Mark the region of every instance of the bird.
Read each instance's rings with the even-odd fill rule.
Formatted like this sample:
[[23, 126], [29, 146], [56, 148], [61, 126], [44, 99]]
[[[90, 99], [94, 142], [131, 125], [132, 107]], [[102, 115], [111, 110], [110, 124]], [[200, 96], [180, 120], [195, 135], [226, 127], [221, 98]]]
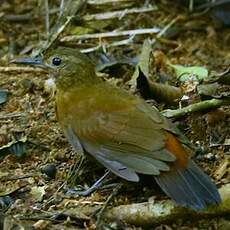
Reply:
[[124, 89], [112, 85], [96, 75], [94, 63], [87, 56], [76, 49], [65, 47], [58, 47], [45, 53], [42, 58], [21, 57], [14, 60], [13, 63], [34, 65], [48, 70], [51, 76], [54, 78], [56, 86], [56, 111], [57, 119], [67, 139], [77, 153], [90, 156], [101, 164], [111, 172], [119, 177], [131, 182], [139, 182], [141, 174], [152, 176], [163, 191], [178, 205], [196, 210], [202, 210], [206, 208], [210, 205], [217, 205], [221, 203], [221, 198], [216, 186], [212, 181], [208, 175], [204, 173], [192, 159], [190, 151], [191, 150], [188, 139], [176, 128], [176, 126], [160, 113], [156, 107], [150, 105], [143, 99], [135, 95]]

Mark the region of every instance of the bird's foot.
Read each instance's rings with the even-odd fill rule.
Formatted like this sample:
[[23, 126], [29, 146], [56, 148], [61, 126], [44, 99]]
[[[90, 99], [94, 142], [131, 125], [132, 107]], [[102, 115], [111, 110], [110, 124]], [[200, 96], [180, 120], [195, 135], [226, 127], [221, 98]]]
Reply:
[[88, 196], [94, 192], [94, 191], [98, 190], [98, 187], [99, 189], [106, 178], [107, 178], [110, 173], [110, 171], [106, 171], [106, 173], [90, 187], [87, 189], [86, 190], [83, 186], [79, 186], [79, 189], [68, 189], [66, 193], [67, 196], [75, 197], [78, 196]]

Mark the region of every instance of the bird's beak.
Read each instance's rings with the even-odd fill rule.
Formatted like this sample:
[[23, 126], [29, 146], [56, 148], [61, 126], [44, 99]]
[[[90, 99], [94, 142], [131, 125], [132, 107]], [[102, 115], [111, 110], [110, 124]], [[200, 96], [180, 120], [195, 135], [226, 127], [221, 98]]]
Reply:
[[42, 58], [38, 57], [34, 58], [28, 57], [22, 57], [14, 59], [9, 62], [11, 64], [19, 64], [30, 65], [41, 68], [47, 69], [49, 67], [43, 62]]

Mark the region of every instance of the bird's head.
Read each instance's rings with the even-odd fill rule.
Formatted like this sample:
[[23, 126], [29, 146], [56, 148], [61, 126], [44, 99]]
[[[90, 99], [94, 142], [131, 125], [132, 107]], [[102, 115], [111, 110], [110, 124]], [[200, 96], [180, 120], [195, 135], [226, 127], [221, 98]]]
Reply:
[[21, 64], [25, 64], [39, 67], [45, 69], [50, 73], [51, 77], [54, 77], [56, 84], [58, 88], [62, 88], [69, 87], [76, 84], [87, 83], [93, 83], [96, 79], [94, 65], [90, 59], [85, 55], [75, 49], [63, 47], [60, 47], [49, 52], [45, 53], [43, 57], [34, 57], [36, 58], [26, 57], [18, 58], [10, 62], [12, 63]]

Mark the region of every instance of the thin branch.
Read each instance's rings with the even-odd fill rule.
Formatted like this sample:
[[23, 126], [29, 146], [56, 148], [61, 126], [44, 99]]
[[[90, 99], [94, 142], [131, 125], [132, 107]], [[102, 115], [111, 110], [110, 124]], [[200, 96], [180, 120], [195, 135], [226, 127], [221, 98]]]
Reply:
[[0, 120], [9, 119], [21, 117], [23, 117], [27, 115], [24, 113], [14, 112], [16, 113], [12, 113], [1, 115], [0, 116]]
[[7, 21], [20, 23], [21, 22], [29, 22], [31, 20], [32, 16], [30, 13], [26, 13], [28, 14], [7, 14], [3, 16], [4, 20], [8, 20]]
[[228, 0], [217, 0], [219, 1], [205, 2], [204, 4], [200, 5], [197, 7], [196, 6], [196, 10], [202, 10], [207, 8], [211, 8], [223, 5], [224, 4], [228, 4], [230, 1]]
[[76, 13], [80, 11], [80, 10], [86, 2], [86, 0], [78, 0], [80, 1], [69, 0], [65, 5], [64, 10], [61, 16], [53, 27], [51, 28], [50, 33], [49, 39], [45, 40], [47, 41], [42, 41], [38, 49], [34, 51], [32, 55], [34, 56], [38, 56], [39, 55], [51, 47], [52, 44], [56, 41], [59, 36], [69, 24], [74, 16], [76, 15]]
[[121, 4], [123, 2], [130, 2], [134, 0], [88, 0], [88, 1], [87, 3], [91, 5], [98, 5], [107, 4], [111, 4], [111, 3], [113, 4], [118, 3], [116, 4]]
[[61, 41], [62, 42], [72, 42], [80, 40], [93, 39], [97, 39], [111, 37], [128, 36], [136, 35], [149, 34], [155, 34], [159, 32], [160, 30], [159, 28], [155, 27], [153, 28], [149, 28], [132, 30], [120, 31], [116, 31], [101, 33], [89, 34], [77, 35], [67, 36], [62, 38]]
[[122, 19], [125, 15], [129, 14], [140, 13], [144, 13], [158, 10], [159, 9], [155, 6], [150, 6], [152, 7], [135, 8], [122, 10], [110, 12], [99, 13], [95, 14], [87, 15], [83, 16], [83, 20], [87, 21], [96, 20], [102, 20], [116, 18]]
[[61, 18], [63, 14], [64, 10], [64, 0], [60, 0], [59, 13], [59, 18]]
[[11, 73], [15, 72], [20, 73], [28, 73], [33, 72], [34, 74], [34, 72], [38, 73], [42, 73], [45, 71], [43, 70], [38, 68], [28, 67], [19, 67], [15, 66], [9, 67], [2, 67], [4, 66], [0, 67], [0, 73]]
[[0, 180], [1, 182], [12, 181], [20, 180], [36, 176], [37, 176], [39, 175], [35, 173], [33, 174], [20, 175], [16, 175], [10, 176], [9, 175], [1, 177]]
[[47, 37], [48, 39], [49, 37], [50, 32], [49, 34], [50, 23], [49, 10], [49, 4], [48, 0], [44, 0], [45, 12], [45, 25]]
[[132, 37], [131, 35], [128, 39], [120, 40], [121, 41], [116, 41], [110, 44], [100, 44], [94, 47], [93, 47], [86, 49], [81, 50], [82, 53], [88, 53], [101, 49], [99, 48], [106, 49], [110, 47], [115, 47], [119, 46], [128, 45], [133, 43], [133, 40], [135, 36], [134, 34]]
[[183, 19], [183, 16], [180, 15], [178, 16], [171, 21], [157, 34], [157, 38], [159, 38], [165, 35], [168, 30], [177, 22], [182, 19]]
[[189, 11], [192, 12], [194, 8], [194, 0], [190, 0], [189, 3]]
[[170, 109], [162, 111], [162, 114], [167, 117], [170, 118], [178, 118], [183, 116], [188, 115], [195, 112], [202, 112], [213, 109], [219, 108], [220, 106], [229, 105], [230, 105], [230, 98], [225, 98], [223, 99], [213, 99], [200, 102], [190, 105], [181, 109], [174, 110], [170, 110]]
[[105, 211], [109, 204], [112, 199], [116, 196], [118, 192], [121, 188], [122, 187], [122, 183], [119, 183], [113, 190], [112, 192], [107, 199], [105, 203], [98, 213], [97, 216], [97, 220], [95, 225], [96, 225], [98, 228], [100, 224], [104, 213], [105, 213]]

